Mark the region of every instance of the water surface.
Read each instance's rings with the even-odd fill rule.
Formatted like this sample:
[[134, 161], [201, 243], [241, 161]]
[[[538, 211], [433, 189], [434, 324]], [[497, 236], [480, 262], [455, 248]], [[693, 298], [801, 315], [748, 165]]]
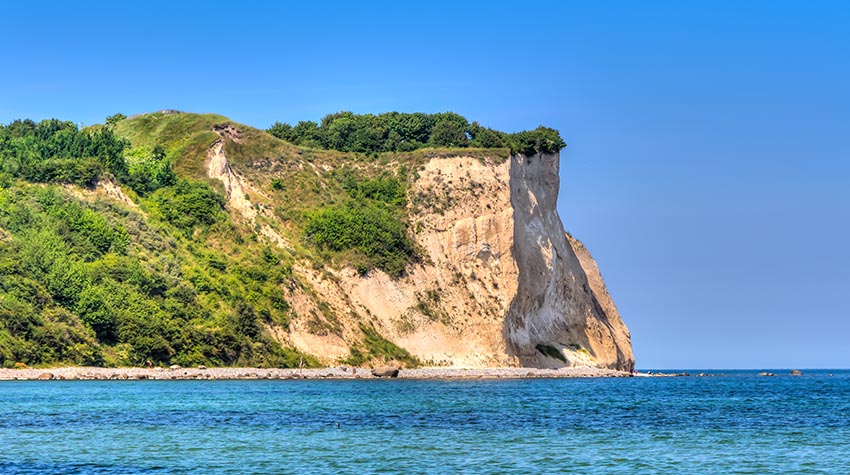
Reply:
[[721, 377], [451, 381], [378, 380], [358, 381], [56, 381], [0, 382], [0, 473], [152, 474], [379, 473], [523, 473], [540, 472], [636, 474], [640, 473], [850, 474], [850, 371], [809, 371], [803, 376], [756, 377], [756, 372], [727, 372]]

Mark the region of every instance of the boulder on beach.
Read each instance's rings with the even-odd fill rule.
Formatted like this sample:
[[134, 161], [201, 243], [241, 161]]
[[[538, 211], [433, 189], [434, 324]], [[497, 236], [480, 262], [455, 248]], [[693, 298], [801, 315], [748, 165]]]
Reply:
[[389, 377], [390, 378], [396, 378], [399, 373], [399, 369], [394, 367], [386, 366], [377, 368], [371, 370], [372, 375], [379, 378]]
[[51, 373], [42, 373], [38, 375], [37, 379], [40, 380], [50, 380], [54, 379], [54, 375]]

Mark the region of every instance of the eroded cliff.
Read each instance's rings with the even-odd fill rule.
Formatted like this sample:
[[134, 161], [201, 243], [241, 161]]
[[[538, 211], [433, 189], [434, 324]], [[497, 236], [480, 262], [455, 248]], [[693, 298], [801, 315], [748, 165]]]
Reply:
[[557, 212], [559, 152], [565, 145], [558, 131], [544, 127], [512, 134], [489, 129], [453, 113], [329, 114], [320, 123], [276, 124], [266, 132], [236, 123], [222, 116], [169, 110], [127, 118], [116, 113], [103, 124], [80, 129], [74, 123], [55, 120], [16, 122], [0, 128], [0, 157], [10, 160], [0, 177], [0, 340], [0, 366], [75, 364], [118, 366], [142, 364], [287, 367], [386, 364], [467, 367], [522, 366], [595, 366], [628, 370], [634, 364], [628, 335], [589, 252], [565, 233]]
[[[583, 246], [566, 234], [556, 209], [559, 182], [559, 154], [468, 157], [460, 151], [418, 162], [409, 182], [407, 209], [413, 238], [421, 251], [419, 262], [408, 265], [405, 275], [395, 278], [375, 269], [364, 275], [347, 266], [318, 266], [303, 259], [292, 267], [296, 283], [282, 290], [294, 313], [289, 328], [268, 327], [280, 341], [331, 364], [347, 360], [372, 332], [406, 350], [422, 364], [464, 367], [505, 366], [561, 367], [566, 366], [596, 366], [630, 371], [634, 364], [629, 334], [606, 290], [595, 262]], [[250, 179], [272, 173], [287, 179], [288, 174], [312, 169], [318, 174], [324, 169], [318, 163], [276, 164], [274, 160], [254, 161], [250, 166], [227, 163], [228, 135], [224, 135], [211, 145], [207, 161], [209, 177], [223, 181], [231, 212], [254, 225], [260, 238], [287, 249], [297, 245], [273, 230], [274, 215], [258, 213], [267, 197], [249, 196], [263, 187]]]

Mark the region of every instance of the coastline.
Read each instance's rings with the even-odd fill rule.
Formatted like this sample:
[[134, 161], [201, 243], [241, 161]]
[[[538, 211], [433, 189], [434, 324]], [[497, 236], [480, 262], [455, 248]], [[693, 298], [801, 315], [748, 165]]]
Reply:
[[[127, 367], [122, 368], [78, 367], [0, 369], [0, 381], [41, 380], [288, 380], [307, 379], [311, 380], [330, 379], [346, 380], [363, 379], [391, 379], [387, 377], [381, 378], [372, 374], [372, 369], [340, 366], [331, 368], [293, 369], [235, 367], [193, 368], [149, 368]], [[629, 377], [631, 373], [615, 370], [584, 367], [549, 369], [511, 367], [462, 369], [462, 368], [427, 367], [411, 369], [400, 369], [396, 379], [431, 380], [502, 379], [569, 378]]]

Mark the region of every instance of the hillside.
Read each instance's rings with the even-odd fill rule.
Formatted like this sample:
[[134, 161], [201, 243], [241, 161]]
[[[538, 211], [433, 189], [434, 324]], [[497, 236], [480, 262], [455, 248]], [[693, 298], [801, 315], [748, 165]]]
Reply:
[[165, 111], [131, 117], [111, 116], [104, 124], [80, 130], [68, 122], [12, 123], [0, 130], [0, 363], [6, 366], [55, 364], [138, 365], [143, 363], [271, 366], [366, 365], [388, 362], [404, 365], [499, 366], [596, 366], [629, 369], [634, 365], [629, 336], [588, 253], [581, 244], [565, 234], [556, 210], [560, 137], [550, 128], [510, 135], [484, 128], [452, 114], [329, 115], [322, 123], [276, 124], [267, 133], [218, 116]]

